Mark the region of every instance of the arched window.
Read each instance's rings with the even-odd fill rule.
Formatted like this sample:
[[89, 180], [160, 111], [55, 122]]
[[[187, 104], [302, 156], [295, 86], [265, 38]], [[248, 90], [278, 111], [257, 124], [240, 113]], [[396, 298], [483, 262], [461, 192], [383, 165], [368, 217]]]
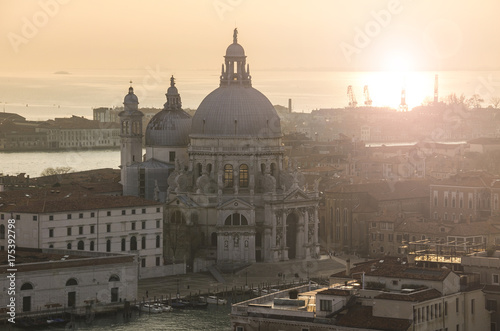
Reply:
[[239, 186], [242, 187], [248, 187], [249, 183], [249, 175], [248, 166], [245, 164], [241, 164], [239, 170]]
[[49, 248], [54, 248], [54, 246], [55, 245], [51, 244], [50, 243]]
[[227, 163], [224, 167], [224, 187], [232, 187], [233, 185], [233, 169], [232, 165], [228, 164]]
[[235, 226], [244, 225], [248, 225], [248, 221], [247, 221], [246, 217], [238, 213], [234, 213], [234, 214], [228, 216], [225, 221], [225, 225], [231, 225]]
[[111, 275], [109, 279], [109, 282], [113, 282], [120, 281], [120, 280], [119, 276], [115, 275]]
[[137, 240], [135, 236], [132, 236], [130, 240], [130, 250], [133, 251], [137, 250]]
[[212, 232], [211, 235], [211, 246], [217, 246], [217, 234], [216, 232]]
[[25, 283], [21, 286], [20, 290], [33, 290], [33, 285], [30, 283]]
[[184, 216], [181, 211], [177, 210], [173, 212], [172, 213], [170, 219], [170, 223], [177, 224], [184, 224], [185, 222]]
[[206, 166], [206, 172], [210, 175], [212, 171], [212, 164], [210, 163], [209, 162]]
[[144, 235], [141, 239], [141, 249], [146, 249], [146, 238]]
[[111, 240], [108, 239], [106, 242], [106, 251], [109, 252], [111, 251]]
[[80, 240], [77, 245], [77, 249], [80, 250], [84, 250], [84, 242]]
[[160, 248], [161, 246], [161, 242], [160, 235], [157, 235], [156, 238], [156, 248]]
[[271, 176], [276, 177], [277, 175], [277, 168], [275, 163], [271, 163], [271, 168], [270, 166], [271, 170], [270, 168], [271, 172]]
[[127, 239], [123, 238], [121, 240], [121, 251], [125, 251], [126, 249], [126, 240]]
[[67, 286], [74, 286], [78, 285], [78, 283], [76, 279], [75, 278], [71, 278], [67, 280], [66, 285]]
[[196, 168], [197, 172], [197, 177], [203, 176], [202, 175], [202, 164], [200, 163], [198, 163]]
[[90, 251], [94, 251], [95, 249], [95, 245], [94, 241], [90, 241]]
[[0, 225], [0, 239], [5, 239], [5, 227], [2, 223], [2, 225]]
[[72, 244], [71, 243], [67, 243], [67, 248], [68, 250], [72, 249]]

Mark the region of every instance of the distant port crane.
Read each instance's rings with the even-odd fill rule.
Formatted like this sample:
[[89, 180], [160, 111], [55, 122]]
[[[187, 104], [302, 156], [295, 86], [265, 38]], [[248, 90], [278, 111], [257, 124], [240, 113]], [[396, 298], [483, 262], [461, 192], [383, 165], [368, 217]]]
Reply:
[[401, 93], [401, 102], [399, 106], [399, 111], [406, 112], [408, 111], [408, 105], [406, 103], [406, 91], [404, 87], [403, 86]]
[[364, 88], [364, 95], [365, 99], [364, 104], [367, 106], [371, 106], [372, 104], [372, 99], [371, 99], [369, 94], [368, 85], [365, 85]]
[[353, 92], [352, 85], [349, 85], [347, 89], [347, 93], [349, 102], [349, 107], [355, 107], [357, 106], [357, 102]]

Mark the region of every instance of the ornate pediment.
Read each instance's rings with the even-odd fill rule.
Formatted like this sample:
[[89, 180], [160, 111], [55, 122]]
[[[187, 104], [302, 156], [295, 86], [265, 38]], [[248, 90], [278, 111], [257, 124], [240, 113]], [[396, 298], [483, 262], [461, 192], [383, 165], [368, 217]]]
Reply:
[[218, 206], [218, 209], [222, 210], [226, 210], [228, 209], [233, 210], [237, 209], [246, 210], [254, 209], [253, 205], [241, 199], [235, 198], [234, 198], [222, 203]]
[[186, 195], [176, 195], [174, 198], [166, 203], [167, 208], [169, 207], [173, 207], [177, 206], [181, 208], [187, 208], [198, 207], [198, 204]]
[[300, 189], [298, 188], [289, 193], [285, 196], [284, 201], [305, 200], [310, 200], [310, 197]]

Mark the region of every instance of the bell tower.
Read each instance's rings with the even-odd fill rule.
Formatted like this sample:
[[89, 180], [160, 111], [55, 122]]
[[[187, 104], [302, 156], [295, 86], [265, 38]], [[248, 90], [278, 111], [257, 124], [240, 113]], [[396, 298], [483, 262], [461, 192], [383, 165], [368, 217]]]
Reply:
[[126, 187], [126, 167], [136, 162], [142, 162], [142, 123], [143, 113], [137, 109], [139, 104], [137, 96], [134, 93], [132, 85], [124, 99], [124, 110], [119, 113], [121, 128], [120, 134], [121, 140], [121, 162], [120, 166], [121, 170], [121, 178], [122, 186]]

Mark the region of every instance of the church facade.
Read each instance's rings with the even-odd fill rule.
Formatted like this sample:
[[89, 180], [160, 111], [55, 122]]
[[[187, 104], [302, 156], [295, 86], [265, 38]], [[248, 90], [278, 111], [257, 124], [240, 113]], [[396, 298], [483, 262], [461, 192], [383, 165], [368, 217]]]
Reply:
[[[124, 194], [141, 195], [141, 171], [144, 177], [142, 183], [147, 182], [147, 177], [155, 178], [155, 185], [143, 185], [144, 195], [165, 202], [164, 251], [166, 261], [182, 259], [191, 264], [197, 261], [215, 260], [219, 264], [237, 264], [263, 261], [268, 262], [315, 258], [319, 253], [318, 228], [318, 209], [319, 195], [317, 184], [312, 188], [308, 188], [301, 172], [285, 159], [280, 122], [277, 112], [267, 98], [252, 86], [250, 70], [243, 47], [238, 42], [235, 28], [232, 43], [227, 48], [222, 67], [219, 87], [204, 98], [192, 119], [181, 115], [180, 98], [176, 89], [176, 108], [167, 105], [175, 91], [167, 92], [167, 103], [160, 113], [161, 120], [152, 119], [146, 130], [146, 155], [142, 162], [132, 162], [130, 156], [122, 158], [122, 181], [124, 185]], [[131, 154], [126, 149], [130, 137], [123, 133], [122, 155]], [[159, 175], [149, 174], [152, 168], [158, 168], [161, 163], [167, 170]], [[126, 114], [120, 117], [123, 122], [128, 120]], [[148, 136], [163, 137], [148, 140]], [[169, 91], [174, 87], [173, 79]]]

